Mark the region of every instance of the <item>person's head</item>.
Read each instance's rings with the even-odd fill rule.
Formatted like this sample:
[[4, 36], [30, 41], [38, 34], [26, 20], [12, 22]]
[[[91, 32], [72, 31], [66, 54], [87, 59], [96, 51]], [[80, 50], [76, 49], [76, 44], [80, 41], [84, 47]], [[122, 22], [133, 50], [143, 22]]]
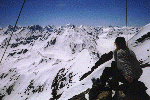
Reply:
[[122, 49], [124, 49], [122, 50], [127, 49], [126, 42], [124, 37], [117, 37], [115, 40], [116, 48], [117, 46], [116, 50]]

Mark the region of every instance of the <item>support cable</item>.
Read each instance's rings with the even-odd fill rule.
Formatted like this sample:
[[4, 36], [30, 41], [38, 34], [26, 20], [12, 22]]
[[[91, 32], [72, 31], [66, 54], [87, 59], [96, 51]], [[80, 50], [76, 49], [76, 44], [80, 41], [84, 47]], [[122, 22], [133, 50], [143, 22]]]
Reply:
[[126, 1], [126, 28], [127, 26], [127, 0]]
[[127, 24], [127, 0], [126, 1], [126, 28], [127, 40], [127, 47], [128, 45], [128, 37]]
[[10, 35], [10, 37], [8, 41], [8, 43], [2, 57], [0, 61], [0, 63], [1, 63], [5, 54], [8, 47], [13, 34], [13, 32], [14, 32], [18, 21], [23, 8], [24, 4], [25, 4], [25, 0], [24, 1], [20, 11], [16, 22], [12, 32]]

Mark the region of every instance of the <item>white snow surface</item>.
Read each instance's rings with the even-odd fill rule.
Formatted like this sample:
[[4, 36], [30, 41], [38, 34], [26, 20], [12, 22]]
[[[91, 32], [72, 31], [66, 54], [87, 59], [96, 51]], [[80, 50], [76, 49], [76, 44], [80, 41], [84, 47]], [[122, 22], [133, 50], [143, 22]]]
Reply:
[[[144, 63], [150, 63], [150, 50], [150, 39], [148, 38], [143, 41], [144, 42], [135, 43], [137, 39], [146, 34], [150, 31], [150, 24], [142, 27], [143, 28], [131, 27], [126, 28], [124, 27], [121, 28], [117, 27], [100, 27], [84, 26], [82, 25], [79, 27], [69, 24], [69, 25], [59, 27], [51, 26], [42, 27], [38, 25], [34, 25], [26, 27], [17, 27], [16, 31], [13, 34], [10, 44], [0, 65], [0, 96], [4, 100], [48, 100], [53, 97], [52, 92], [55, 89], [57, 89], [57, 95], [62, 94], [58, 100], [67, 100], [73, 97], [92, 87], [92, 83], [91, 79], [94, 77], [99, 78], [103, 71], [104, 67], [110, 67], [111, 63], [114, 59], [106, 62], [100, 66], [92, 73], [83, 80], [79, 81], [80, 77], [85, 73], [91, 70], [91, 69], [100, 56], [104, 54], [114, 50], [115, 48], [114, 42], [116, 37], [121, 36], [125, 37], [128, 42], [129, 48], [134, 51], [139, 61], [140, 59]], [[12, 26], [9, 26], [0, 30], [0, 57], [2, 57], [8, 41], [12, 32]], [[147, 92], [150, 96], [150, 83], [149, 79], [150, 73], [150, 67], [146, 67], [148, 68], [143, 68], [143, 74], [139, 80], [145, 83], [148, 88]], [[51, 85], [54, 83], [56, 83], [58, 87]]]

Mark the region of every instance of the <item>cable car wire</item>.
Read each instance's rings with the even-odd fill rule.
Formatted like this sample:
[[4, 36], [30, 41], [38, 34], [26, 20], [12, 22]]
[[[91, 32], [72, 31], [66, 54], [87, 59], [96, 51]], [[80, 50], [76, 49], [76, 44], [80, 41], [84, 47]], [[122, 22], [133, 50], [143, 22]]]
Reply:
[[10, 39], [9, 37], [8, 43], [4, 52], [0, 61], [0, 63], [1, 63], [5, 54], [8, 47], [13, 34], [13, 32], [14, 32], [18, 21], [23, 8], [25, 3], [25, 0], [24, 1], [20, 11], [17, 19], [15, 25], [11, 34], [10, 35]]

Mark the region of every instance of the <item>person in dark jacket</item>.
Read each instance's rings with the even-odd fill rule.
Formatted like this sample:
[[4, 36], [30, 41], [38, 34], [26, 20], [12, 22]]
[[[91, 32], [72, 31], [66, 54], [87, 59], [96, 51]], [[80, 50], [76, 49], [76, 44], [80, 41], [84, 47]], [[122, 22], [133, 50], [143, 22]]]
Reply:
[[106, 84], [106, 83], [111, 76], [112, 78], [111, 82], [109, 82], [111, 87], [115, 90], [119, 84], [119, 82], [121, 82], [125, 84], [128, 84], [138, 80], [142, 74], [142, 67], [141, 69], [140, 64], [136, 57], [135, 53], [127, 47], [126, 42], [124, 37], [117, 37], [115, 41], [116, 48], [114, 52], [114, 57], [115, 61], [112, 62], [111, 67], [106, 67], [103, 72], [100, 78], [101, 85], [103, 88]]
[[134, 80], [138, 80], [142, 74], [142, 70], [140, 66], [140, 64], [136, 57], [135, 53], [126, 46], [126, 42], [124, 37], [117, 37], [115, 41], [116, 47], [116, 49], [114, 53], [115, 62], [117, 63], [117, 67], [120, 72], [121, 70], [121, 73], [125, 78], [128, 82], [132, 82]]
[[[142, 74], [143, 72], [139, 62], [136, 57], [135, 53], [127, 47], [126, 42], [124, 37], [117, 37], [115, 41], [116, 46], [116, 50], [114, 52], [115, 64], [112, 64], [112, 67], [117, 68], [115, 69], [117, 70], [113, 71], [118, 73], [114, 75], [114, 80], [110, 86], [113, 88], [111, 89], [117, 90], [117, 94], [119, 92], [125, 93], [123, 94], [127, 95], [123, 97], [127, 99], [128, 100], [149, 100], [149, 96], [146, 92], [147, 88], [143, 82], [139, 81], [138, 80]], [[119, 81], [123, 83], [124, 84], [119, 86], [119, 84], [118, 83]], [[113, 99], [116, 100], [116, 96], [114, 96]], [[114, 74], [113, 72], [111, 73]]]
[[[124, 37], [117, 37], [115, 40], [116, 50], [115, 48], [114, 53], [110, 52], [102, 57], [100, 58], [102, 59], [98, 60], [92, 68], [91, 70], [94, 71], [95, 68], [96, 68], [103, 63], [102, 62], [110, 60], [110, 57], [111, 59], [113, 54], [114, 54], [114, 57], [115, 61], [112, 61], [111, 66], [112, 67], [105, 67], [101, 76], [100, 75], [100, 79], [94, 80], [96, 79], [92, 79], [93, 84], [92, 87], [92, 88], [89, 93], [89, 100], [92, 100], [105, 98], [109, 98], [109, 100], [118, 100], [118, 98], [124, 98], [124, 100], [149, 100], [149, 96], [146, 92], [147, 88], [143, 82], [138, 81], [138, 80], [142, 74], [142, 72], [143, 72], [139, 62], [136, 57], [135, 53], [127, 47], [126, 42]], [[114, 96], [112, 98], [111, 94], [112, 90], [114, 90], [116, 91]], [[120, 85], [119, 86], [119, 82], [121, 82], [124, 84]], [[105, 84], [108, 83], [107, 85]]]

